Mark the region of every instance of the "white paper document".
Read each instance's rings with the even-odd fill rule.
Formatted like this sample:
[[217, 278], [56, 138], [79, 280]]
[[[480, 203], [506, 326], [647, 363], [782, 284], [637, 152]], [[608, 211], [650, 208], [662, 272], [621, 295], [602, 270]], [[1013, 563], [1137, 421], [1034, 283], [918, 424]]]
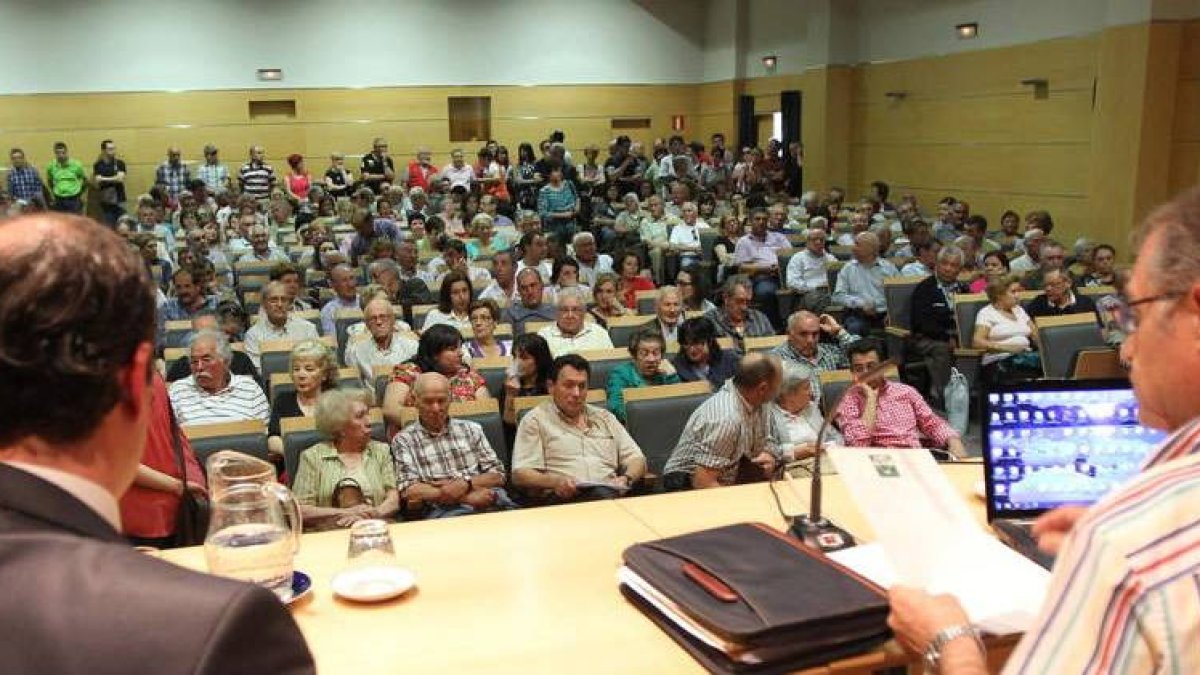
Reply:
[[1036, 616], [1048, 589], [1049, 572], [997, 541], [974, 521], [968, 508], [926, 449], [831, 448], [827, 449], [851, 495], [877, 535], [878, 544], [855, 547], [833, 554], [834, 559], [887, 588], [896, 583], [923, 588], [932, 593], [947, 593], [958, 597], [973, 622], [989, 632], [1003, 634], [1025, 630]]

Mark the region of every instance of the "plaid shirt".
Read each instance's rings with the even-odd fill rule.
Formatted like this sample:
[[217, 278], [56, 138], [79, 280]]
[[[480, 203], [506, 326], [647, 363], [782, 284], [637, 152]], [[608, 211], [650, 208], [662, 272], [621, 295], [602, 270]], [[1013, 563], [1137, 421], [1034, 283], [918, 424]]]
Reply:
[[12, 198], [27, 201], [43, 195], [43, 183], [39, 173], [33, 166], [27, 165], [23, 167], [10, 169], [7, 180], [8, 184], [8, 191]]
[[392, 452], [398, 488], [402, 495], [409, 487], [421, 483], [458, 479], [467, 480], [481, 474], [494, 472], [504, 474], [504, 468], [484, 435], [481, 425], [472, 421], [450, 419], [446, 429], [437, 434], [430, 433], [419, 420], [411, 424], [395, 435], [392, 441]]
[[922, 447], [919, 434], [923, 433], [937, 448], [944, 448], [948, 440], [959, 436], [947, 423], [933, 411], [915, 388], [898, 382], [885, 380], [878, 392], [876, 421], [873, 429], [868, 429], [862, 420], [866, 406], [866, 396], [859, 386], [847, 394], [837, 412], [836, 418], [844, 436], [846, 447], [859, 447], [918, 448]]
[[208, 191], [214, 194], [221, 194], [226, 192], [230, 176], [228, 168], [222, 164], [209, 164], [205, 163], [197, 167], [197, 177], [206, 184]]
[[818, 343], [816, 357], [811, 359], [798, 352], [788, 341], [773, 349], [771, 353], [779, 357], [785, 367], [801, 370], [809, 377], [814, 402], [820, 402], [821, 388], [818, 373], [849, 368], [849, 363], [844, 349], [861, 338], [842, 329], [837, 336], [838, 344]]
[[182, 163], [176, 166], [172, 166], [169, 161], [165, 161], [157, 167], [156, 174], [156, 183], [160, 183], [165, 185], [168, 193], [171, 197], [175, 197], [181, 192], [185, 191], [190, 180], [190, 170]]

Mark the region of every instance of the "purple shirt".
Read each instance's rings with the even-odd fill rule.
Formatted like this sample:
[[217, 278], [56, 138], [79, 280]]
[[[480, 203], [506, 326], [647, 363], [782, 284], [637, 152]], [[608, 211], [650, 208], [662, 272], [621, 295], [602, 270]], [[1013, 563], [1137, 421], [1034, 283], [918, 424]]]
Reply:
[[734, 252], [734, 263], [739, 264], [750, 263], [756, 265], [778, 265], [777, 251], [791, 247], [790, 241], [780, 232], [768, 231], [763, 240], [759, 240], [751, 234], [747, 234], [737, 241]]

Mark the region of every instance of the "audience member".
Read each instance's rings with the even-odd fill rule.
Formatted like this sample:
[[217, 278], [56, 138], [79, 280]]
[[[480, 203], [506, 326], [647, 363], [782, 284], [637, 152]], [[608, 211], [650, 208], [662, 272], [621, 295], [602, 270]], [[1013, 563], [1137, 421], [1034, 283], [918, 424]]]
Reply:
[[391, 453], [387, 444], [372, 439], [369, 411], [370, 393], [364, 390], [335, 390], [321, 394], [314, 413], [315, 423], [324, 440], [303, 451], [292, 488], [306, 529], [324, 529], [345, 528], [360, 520], [392, 517], [399, 509], [399, 495]]
[[347, 264], [337, 264], [329, 273], [329, 284], [335, 296], [323, 305], [320, 312], [322, 327], [322, 335], [336, 335], [336, 320], [338, 311], [359, 309], [359, 299], [357, 293], [358, 275], [356, 271]]
[[724, 385], [726, 381], [734, 375], [738, 361], [738, 355], [732, 350], [723, 349], [718, 342], [716, 328], [710, 320], [704, 317], [695, 317], [684, 320], [677, 333], [679, 351], [671, 361], [681, 381], [688, 382], [706, 380], [712, 385], [714, 390]]
[[608, 272], [613, 272], [613, 258], [607, 254], [599, 253], [594, 235], [590, 232], [578, 232], [572, 240], [573, 257], [579, 264], [579, 280], [581, 284], [594, 288], [598, 275]]
[[944, 392], [950, 378], [957, 341], [957, 324], [954, 308], [956, 294], [966, 293], [969, 289], [957, 279], [964, 259], [962, 250], [953, 245], [942, 248], [938, 256], [934, 274], [923, 280], [914, 287], [911, 299], [910, 313], [912, 325], [912, 335], [909, 342], [914, 354], [923, 358], [930, 377], [930, 388], [929, 397], [934, 406], [945, 409]]
[[548, 385], [553, 368], [554, 359], [545, 340], [540, 335], [528, 333], [518, 337], [513, 344], [513, 362], [506, 375], [504, 387], [501, 391], [501, 406], [502, 416], [506, 426], [515, 432], [516, 419], [515, 398], [526, 396], [541, 396], [549, 394]]
[[707, 272], [698, 266], [689, 266], [680, 270], [676, 276], [675, 285], [679, 289], [682, 308], [682, 312], [698, 312], [705, 313], [716, 310], [716, 306], [709, 300], [710, 290]]
[[76, 159], [69, 157], [67, 145], [60, 141], [54, 144], [54, 152], [55, 160], [47, 166], [47, 187], [52, 201], [50, 206], [55, 211], [78, 214], [84, 212], [83, 194], [88, 184], [82, 164]]
[[558, 295], [556, 311], [557, 316], [555, 324], [543, 328], [537, 332], [547, 341], [553, 356], [557, 357], [566, 354], [592, 350], [613, 348], [610, 336], [604, 328], [586, 321], [586, 306], [580, 292], [568, 288], [561, 291]]
[[659, 289], [655, 301], [655, 319], [648, 323], [648, 328], [657, 332], [661, 335], [664, 342], [672, 343], [677, 341], [677, 332], [683, 319], [683, 311], [681, 295], [679, 289], [674, 286], [664, 286]]
[[1090, 296], [1075, 293], [1072, 288], [1072, 282], [1068, 272], [1063, 269], [1051, 269], [1044, 272], [1044, 292], [1036, 297], [1029, 305], [1027, 311], [1030, 317], [1054, 316], [1083, 313], [1096, 313], [1095, 303]]
[[899, 275], [898, 271], [892, 263], [879, 257], [878, 238], [870, 232], [857, 235], [852, 253], [853, 257], [839, 272], [832, 301], [846, 308], [843, 320], [847, 330], [857, 335], [865, 336], [869, 329], [883, 329], [887, 308], [883, 285], [884, 278]]
[[180, 147], [172, 146], [167, 151], [167, 159], [157, 166], [156, 171], [155, 183], [164, 186], [169, 197], [173, 200], [177, 199], [181, 193], [185, 191], [191, 179], [190, 171], [182, 161]]
[[[824, 420], [819, 405], [813, 395], [815, 378], [813, 373], [790, 367], [784, 363], [780, 387], [774, 403], [771, 409], [783, 460], [787, 462], [812, 458], [816, 452], [816, 441]], [[840, 433], [832, 425], [827, 429], [824, 442], [832, 444], [842, 444]]]
[[900, 276], [911, 277], [923, 277], [931, 275], [936, 265], [937, 257], [941, 250], [942, 246], [941, 242], [936, 239], [912, 244], [915, 260], [904, 265], [900, 272]]
[[970, 293], [982, 293], [986, 291], [986, 287], [992, 280], [1000, 278], [1008, 278], [1012, 276], [1006, 254], [1000, 251], [993, 251], [983, 255], [982, 266], [982, 275], [969, 284], [968, 289]]
[[471, 323], [469, 310], [472, 296], [472, 287], [470, 279], [466, 276], [456, 271], [450, 271], [442, 279], [437, 307], [428, 312], [422, 328], [427, 329], [432, 326], [442, 324], [451, 326], [462, 332], [470, 330]]
[[405, 500], [419, 500], [428, 506], [427, 517], [440, 518], [517, 507], [504, 489], [505, 468], [490, 445], [480, 425], [472, 421], [454, 419], [449, 416], [450, 383], [443, 375], [436, 373], [423, 373], [414, 380], [413, 389], [419, 419], [395, 435], [391, 444], [399, 492]]
[[997, 278], [989, 283], [986, 290], [989, 302], [976, 316], [972, 347], [986, 351], [981, 360], [984, 377], [990, 381], [1012, 380], [1033, 378], [1041, 376], [1041, 365], [1037, 353], [1032, 350], [1037, 340], [1036, 327], [1018, 300], [1019, 282], [1011, 278]]
[[742, 359], [733, 378], [695, 410], [689, 418], [680, 438], [664, 468], [662, 484], [667, 491], [707, 488], [768, 479], [783, 458], [769, 408], [780, 387], [782, 368], [778, 357], [751, 352]]
[[505, 311], [504, 320], [512, 325], [515, 334], [519, 335], [525, 333], [525, 324], [530, 321], [542, 322], [547, 321], [555, 321], [558, 315], [557, 307], [543, 301], [544, 284], [541, 276], [536, 269], [530, 268], [521, 270], [516, 276], [517, 289], [519, 294], [519, 302], [512, 303]]
[[250, 377], [231, 373], [230, 368], [233, 353], [223, 332], [203, 330], [194, 334], [190, 348], [191, 375], [170, 385], [169, 392], [172, 407], [180, 425], [202, 424], [256, 419], [265, 423], [269, 417], [269, 407], [262, 388]]
[[[943, 448], [955, 458], [964, 458], [966, 454], [961, 439], [948, 423], [936, 414], [914, 388], [897, 381], [891, 381], [881, 374], [864, 381], [857, 381], [843, 399], [835, 417], [844, 436], [845, 445], [853, 447], [923, 448], [922, 437], [935, 448]], [[848, 347], [852, 370], [857, 378], [881, 364], [879, 343], [872, 339], [858, 341]]]
[[493, 277], [490, 283], [479, 294], [479, 300], [490, 300], [494, 302], [500, 307], [507, 307], [519, 296], [516, 286], [516, 260], [511, 250], [497, 252], [492, 256]]
[[415, 400], [412, 393], [412, 384], [421, 373], [438, 372], [450, 381], [450, 394], [452, 402], [472, 401], [490, 398], [486, 383], [482, 377], [463, 361], [462, 338], [460, 333], [452, 327], [443, 324], [431, 327], [421, 334], [416, 355], [408, 361], [395, 366], [391, 380], [386, 389], [382, 407], [385, 419], [396, 428], [401, 425], [401, 407], [413, 407]]
[[384, 184], [394, 183], [396, 178], [393, 158], [389, 156], [389, 146], [386, 140], [382, 138], [374, 138], [371, 152], [365, 154], [361, 160], [360, 175], [362, 184], [370, 189], [376, 195], [382, 195]]
[[1028, 290], [1042, 290], [1045, 286], [1046, 275], [1053, 271], [1063, 271], [1067, 276], [1069, 282], [1073, 283], [1069, 272], [1066, 268], [1066, 255], [1065, 248], [1059, 243], [1050, 239], [1043, 240], [1039, 249], [1039, 261], [1037, 269], [1026, 273], [1021, 285]]
[[338, 387], [338, 372], [336, 355], [324, 344], [315, 340], [306, 340], [298, 343], [292, 349], [289, 366], [292, 387], [285, 391], [277, 391], [273, 397], [267, 429], [267, 448], [269, 456], [277, 462], [283, 459], [284, 447], [280, 420], [284, 418], [309, 417], [313, 415], [322, 393]]
[[[201, 331], [211, 331], [225, 334], [228, 341], [228, 334], [224, 332], [221, 324], [220, 307], [216, 310], [202, 310], [194, 315], [191, 320], [192, 333], [188, 338], [188, 354], [194, 336]], [[232, 374], [250, 377], [265, 391], [265, 386], [262, 381], [258, 371], [248, 356], [243, 351], [231, 349], [231, 357], [230, 370]], [[188, 355], [175, 360], [168, 365], [166, 379], [169, 384], [185, 378], [191, 374], [191, 364]], [[225, 307], [227, 312], [237, 306]]]
[[13, 200], [22, 201], [29, 203], [44, 200], [44, 196], [47, 191], [37, 168], [29, 164], [23, 150], [19, 148], [13, 148], [10, 153], [10, 166], [7, 176], [7, 187], [8, 193]]
[[594, 304], [589, 310], [590, 316], [600, 325], [606, 327], [609, 319], [634, 313], [623, 305], [618, 288], [621, 279], [612, 273], [606, 272], [598, 275], [593, 291]]
[[512, 484], [534, 497], [557, 502], [579, 501], [613, 498], [632, 490], [645, 474], [646, 462], [641, 450], [611, 412], [586, 403], [590, 370], [588, 362], [578, 355], [568, 354], [555, 359], [548, 385], [552, 399], [533, 408], [521, 419], [517, 429], [513, 452]]
[[[800, 310], [790, 315], [787, 325], [787, 341], [774, 349], [772, 353], [780, 358], [786, 368], [805, 373], [811, 383], [813, 400], [819, 402], [821, 397], [819, 373], [849, 368], [849, 363], [844, 350], [861, 338], [844, 329], [831, 315], [823, 314], [819, 316], [806, 310]], [[832, 338], [837, 343], [821, 342], [822, 335]]]
[[385, 295], [379, 294], [368, 300], [363, 309], [363, 318], [367, 333], [353, 336], [348, 334], [344, 359], [347, 366], [358, 369], [360, 380], [367, 389], [374, 390], [375, 372], [376, 367], [394, 367], [412, 358], [418, 351], [418, 341], [398, 330], [394, 308]]
[[722, 292], [723, 300], [722, 307], [705, 315], [716, 327], [720, 335], [732, 338], [738, 354], [745, 354], [745, 337], [764, 337], [776, 334], [766, 314], [749, 306], [753, 293], [750, 279], [744, 275], [739, 274], [726, 278]]
[[624, 390], [628, 389], [677, 383], [681, 381], [670, 361], [665, 358], [666, 342], [658, 331], [651, 329], [645, 329], [633, 334], [628, 347], [632, 361], [621, 364], [609, 374], [606, 386], [607, 394], [607, 407], [623, 424], [626, 420]]
[[806, 247], [792, 256], [786, 270], [786, 286], [798, 294], [798, 303], [801, 308], [818, 313], [823, 312], [831, 302], [829, 286], [829, 266], [838, 260], [825, 249], [827, 234], [823, 229], [813, 228], [806, 231]]
[[1026, 230], [1023, 241], [1024, 254], [1010, 261], [1010, 268], [1013, 274], [1023, 276], [1035, 271], [1041, 266], [1040, 251], [1043, 244], [1047, 239], [1046, 235], [1042, 230], [1034, 228]]
[[493, 358], [509, 356], [511, 352], [512, 340], [502, 340], [496, 338], [495, 333], [500, 317], [500, 309], [494, 301], [489, 299], [473, 301], [470, 306], [469, 316], [473, 337], [466, 345], [467, 350], [472, 358]]
[[619, 277], [618, 292], [625, 307], [636, 314], [638, 302], [637, 297], [639, 292], [652, 291], [656, 288], [652, 280], [643, 275], [641, 265], [641, 259], [636, 251], [628, 249], [617, 254], [616, 258]]
[[245, 334], [245, 351], [256, 367], [261, 371], [262, 343], [268, 341], [318, 339], [319, 335], [316, 328], [310, 321], [293, 316], [291, 312], [295, 299], [286, 285], [278, 281], [272, 281], [265, 286], [262, 293], [262, 313], [256, 323]]
[[125, 162], [117, 157], [115, 143], [109, 138], [101, 142], [99, 157], [93, 165], [93, 185], [97, 189], [99, 204], [105, 224], [115, 226], [119, 217], [125, 214], [124, 204], [127, 198], [125, 184], [127, 168]]
[[753, 282], [753, 296], [756, 303], [771, 321], [773, 326], [780, 323], [776, 296], [779, 290], [779, 273], [778, 254], [781, 250], [790, 248], [791, 244], [783, 233], [768, 230], [768, 212], [760, 208], [752, 211], [750, 215], [750, 232], [737, 240], [732, 263], [738, 265], [739, 274], [745, 275]]
[[551, 279], [551, 286], [544, 291], [547, 301], [556, 304], [559, 291], [563, 289], [571, 289], [577, 292], [586, 304], [591, 301], [591, 289], [586, 285], [581, 284], [579, 278], [579, 263], [571, 257], [561, 257], [556, 259], [553, 265]]
[[238, 181], [242, 193], [257, 200], [263, 200], [268, 198], [276, 183], [275, 170], [265, 162], [265, 149], [260, 145], [254, 145], [249, 150], [249, 160], [240, 167], [238, 174]]
[[290, 262], [279, 262], [272, 266], [268, 274], [269, 281], [278, 281], [285, 285], [293, 299], [291, 311], [296, 312], [302, 312], [315, 309], [316, 305], [311, 298], [305, 297], [306, 290], [303, 284], [303, 271], [296, 265]]
[[1099, 244], [1093, 249], [1089, 267], [1091, 271], [1082, 278], [1082, 285], [1087, 287], [1102, 286], [1115, 286], [1117, 282], [1117, 275], [1115, 269], [1115, 249], [1107, 244]]

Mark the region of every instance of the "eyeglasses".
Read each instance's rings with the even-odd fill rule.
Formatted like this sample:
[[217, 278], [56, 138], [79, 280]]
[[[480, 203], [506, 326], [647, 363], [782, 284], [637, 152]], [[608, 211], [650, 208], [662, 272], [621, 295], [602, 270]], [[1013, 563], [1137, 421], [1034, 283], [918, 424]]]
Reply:
[[1121, 331], [1127, 336], [1133, 334], [1137, 329], [1139, 322], [1137, 315], [1132, 309], [1138, 306], [1163, 301], [1177, 299], [1185, 293], [1178, 291], [1173, 291], [1134, 300], [1130, 300], [1117, 295], [1117, 301], [1113, 309]]

